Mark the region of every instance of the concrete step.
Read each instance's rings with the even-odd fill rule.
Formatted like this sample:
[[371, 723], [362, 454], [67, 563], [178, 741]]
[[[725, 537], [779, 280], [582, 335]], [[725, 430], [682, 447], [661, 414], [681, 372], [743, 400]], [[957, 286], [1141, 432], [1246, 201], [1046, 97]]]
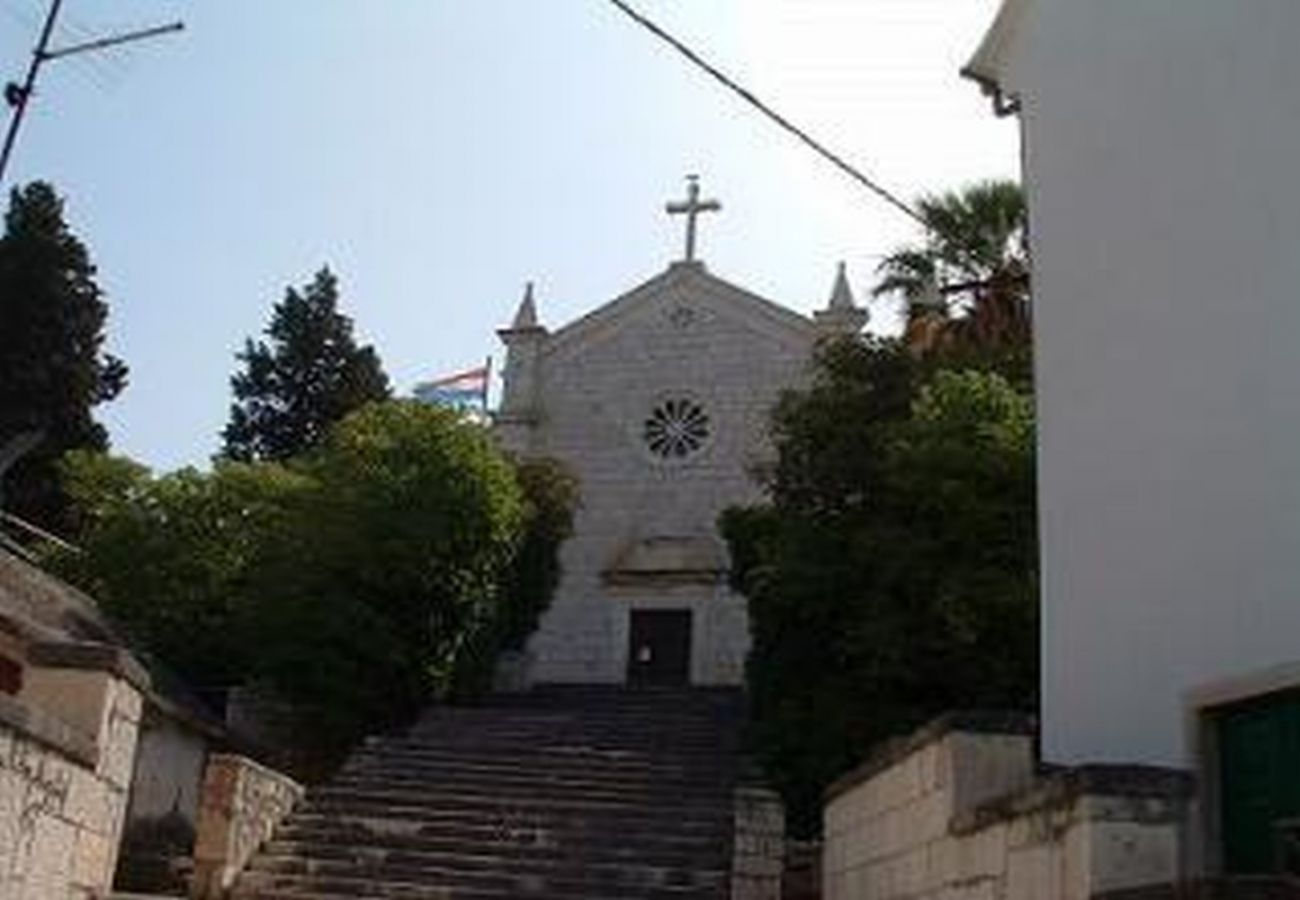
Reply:
[[500, 779], [503, 783], [519, 779], [577, 782], [586, 781], [603, 785], [661, 785], [683, 790], [699, 790], [714, 787], [731, 773], [728, 766], [694, 766], [623, 760], [609, 761], [599, 758], [553, 757], [549, 758], [525, 757], [497, 758], [450, 753], [415, 755], [395, 753], [380, 754], [367, 752], [353, 756], [339, 772], [339, 777], [391, 776], [435, 780], [459, 779], [474, 780]]
[[546, 689], [525, 697], [500, 697], [478, 707], [429, 709], [408, 733], [367, 739], [330, 783], [310, 791], [305, 802], [261, 851], [236, 887], [239, 900], [331, 900], [346, 897], [488, 900], [507, 897], [546, 900], [720, 900], [727, 895], [740, 706], [735, 692], [626, 692], [604, 688]]
[[505, 835], [522, 843], [540, 840], [539, 835], [594, 844], [613, 842], [691, 847], [716, 846], [721, 818], [694, 821], [647, 818], [634, 813], [624, 816], [550, 818], [508, 808], [447, 810], [435, 808], [413, 809], [376, 804], [371, 810], [359, 809], [297, 812], [276, 834], [291, 839], [324, 831], [348, 834], [352, 840], [361, 840], [369, 836], [428, 837], [460, 838], [493, 842]]
[[355, 752], [349, 763], [361, 764], [379, 759], [413, 764], [474, 761], [486, 765], [532, 767], [543, 765], [561, 770], [574, 767], [610, 771], [719, 774], [729, 771], [734, 765], [734, 751], [728, 746], [712, 746], [702, 753], [690, 754], [657, 750], [643, 746], [611, 748], [568, 744], [515, 744], [507, 742], [495, 745], [461, 746], [451, 743], [419, 743], [390, 741], [364, 747]]
[[719, 845], [715, 835], [681, 836], [643, 832], [635, 835], [611, 835], [587, 831], [565, 831], [537, 828], [500, 828], [403, 834], [339, 827], [299, 827], [282, 830], [263, 850], [267, 856], [301, 855], [346, 858], [360, 849], [367, 852], [392, 851], [435, 854], [460, 853], [470, 854], [508, 852], [521, 860], [578, 858], [594, 862], [641, 862], [658, 866], [679, 867], [701, 864], [706, 866], [726, 856], [726, 848]]
[[615, 795], [594, 795], [586, 792], [567, 794], [504, 794], [457, 789], [453, 784], [442, 790], [411, 791], [329, 784], [309, 794], [306, 808], [316, 811], [340, 811], [380, 808], [438, 810], [470, 809], [517, 815], [590, 816], [603, 821], [631, 818], [662, 821], [673, 824], [716, 820], [729, 814], [730, 810], [713, 803], [695, 804], [684, 798], [651, 803], [639, 798], [624, 799]]
[[582, 852], [581, 848], [555, 849], [547, 854], [522, 855], [506, 844], [493, 847], [461, 846], [449, 851], [409, 850], [363, 846], [345, 847], [334, 845], [290, 845], [277, 842], [257, 857], [250, 870], [280, 874], [370, 876], [383, 879], [417, 877], [426, 874], [470, 879], [496, 877], [545, 882], [589, 882], [622, 887], [649, 888], [716, 885], [725, 875], [725, 852], [684, 858], [678, 865], [669, 860], [649, 861], [634, 858], [621, 860], [596, 858]]
[[548, 879], [529, 875], [514, 877], [506, 875], [466, 876], [449, 870], [414, 869], [383, 876], [357, 873], [353, 868], [349, 874], [320, 871], [309, 874], [287, 874], [250, 871], [243, 876], [233, 896], [239, 900], [274, 897], [305, 897], [336, 896], [356, 898], [450, 898], [486, 896], [596, 900], [720, 900], [726, 895], [725, 876], [715, 883], [650, 886], [608, 884], [581, 878]]
[[543, 773], [524, 773], [514, 777], [466, 777], [447, 779], [432, 779], [418, 775], [364, 773], [339, 776], [320, 795], [329, 797], [333, 792], [378, 793], [430, 798], [448, 795], [479, 795], [496, 799], [513, 798], [531, 801], [560, 800], [580, 796], [586, 801], [655, 806], [667, 805], [676, 808], [710, 807], [728, 804], [731, 794], [721, 792], [716, 786], [688, 791], [680, 785], [626, 781], [602, 782], [597, 780], [556, 778]]

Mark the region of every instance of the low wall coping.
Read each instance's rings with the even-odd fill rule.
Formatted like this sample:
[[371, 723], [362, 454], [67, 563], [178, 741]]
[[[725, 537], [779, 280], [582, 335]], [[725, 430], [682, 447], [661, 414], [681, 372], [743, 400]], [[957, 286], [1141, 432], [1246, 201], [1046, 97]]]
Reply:
[[98, 761], [98, 750], [93, 740], [55, 717], [33, 708], [5, 694], [0, 694], [0, 727], [7, 726], [19, 734], [56, 752], [83, 766], [94, 768]]
[[824, 802], [830, 802], [919, 751], [953, 733], [965, 733], [991, 735], [1030, 736], [1037, 732], [1037, 719], [1031, 715], [1014, 711], [974, 710], [948, 712], [937, 717], [910, 734], [889, 739], [877, 745], [865, 761], [836, 780], [823, 793]]
[[1233, 876], [1201, 879], [1175, 884], [1161, 884], [1107, 891], [1094, 895], [1093, 900], [1292, 900], [1300, 895], [1300, 878], [1284, 876], [1261, 875], [1257, 876]]
[[145, 695], [150, 692], [151, 680], [146, 670], [128, 651], [118, 646], [96, 642], [49, 641], [31, 644], [26, 650], [27, 660], [34, 666], [46, 668], [59, 668], [102, 671], [123, 679]]
[[[1195, 784], [1194, 776], [1186, 770], [1156, 766], [1115, 764], [1090, 764], [1073, 767], [1049, 767], [1042, 770], [1033, 784], [1023, 789], [985, 802], [955, 816], [950, 825], [951, 833], [958, 835], [969, 834], [998, 823], [1036, 812], [1067, 807], [1083, 796], [1165, 800], [1180, 806], [1192, 796]], [[1167, 821], [1177, 817], [1176, 813], [1160, 813], [1147, 810], [1139, 816]]]
[[300, 795], [305, 793], [305, 789], [301, 783], [283, 772], [263, 764], [248, 756], [238, 753], [213, 753], [208, 755], [208, 766], [218, 765], [249, 769], [268, 779], [285, 784]]

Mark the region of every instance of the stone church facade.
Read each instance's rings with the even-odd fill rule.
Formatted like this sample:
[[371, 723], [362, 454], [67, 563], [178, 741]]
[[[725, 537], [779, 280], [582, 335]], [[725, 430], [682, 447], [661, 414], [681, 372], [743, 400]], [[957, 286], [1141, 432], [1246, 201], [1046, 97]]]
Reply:
[[579, 479], [581, 496], [573, 537], [561, 548], [562, 582], [528, 649], [526, 682], [734, 685], [742, 682], [749, 639], [746, 601], [728, 588], [726, 548], [717, 530], [718, 515], [728, 507], [761, 499], [752, 469], [771, 456], [767, 417], [782, 390], [804, 383], [818, 337], [859, 331], [867, 313], [855, 306], [841, 265], [830, 305], [810, 319], [716, 277], [693, 258], [693, 230], [688, 231], [687, 259], [587, 315], [553, 332], [541, 325], [530, 285], [512, 324], [499, 332], [507, 351], [495, 429], [503, 446], [517, 455], [558, 458]]

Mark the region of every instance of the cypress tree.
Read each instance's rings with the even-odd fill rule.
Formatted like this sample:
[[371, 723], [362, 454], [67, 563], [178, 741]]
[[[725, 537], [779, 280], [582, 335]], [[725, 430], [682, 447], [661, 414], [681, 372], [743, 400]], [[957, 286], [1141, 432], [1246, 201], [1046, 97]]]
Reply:
[[64, 221], [64, 203], [50, 184], [38, 181], [12, 191], [0, 244], [0, 445], [25, 432], [42, 432], [43, 440], [4, 477], [4, 509], [50, 530], [66, 533], [73, 529], [70, 505], [58, 482], [57, 461], [70, 448], [106, 449], [107, 431], [91, 417], [91, 408], [118, 395], [126, 384], [127, 368], [121, 360], [102, 352], [108, 310], [88, 251]]
[[237, 357], [243, 368], [230, 379], [235, 399], [224, 434], [224, 456], [241, 461], [288, 459], [315, 446], [335, 422], [368, 402], [387, 399], [390, 395], [388, 380], [373, 347], [356, 345], [352, 320], [338, 311], [338, 280], [326, 266], [301, 290], [289, 287], [283, 301], [274, 307], [265, 342], [249, 340]]

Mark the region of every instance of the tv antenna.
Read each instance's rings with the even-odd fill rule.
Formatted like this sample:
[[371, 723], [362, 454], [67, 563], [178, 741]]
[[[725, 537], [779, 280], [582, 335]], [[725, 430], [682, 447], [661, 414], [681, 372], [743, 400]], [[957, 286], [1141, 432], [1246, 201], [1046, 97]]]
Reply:
[[0, 154], [0, 185], [4, 180], [4, 175], [21, 125], [34, 92], [37, 79], [44, 64], [60, 59], [98, 51], [183, 30], [185, 24], [180, 21], [138, 30], [111, 34], [61, 47], [51, 48], [50, 44], [63, 0], [52, 0], [23, 82], [6, 82], [3, 91], [4, 99], [11, 109], [11, 116]]

